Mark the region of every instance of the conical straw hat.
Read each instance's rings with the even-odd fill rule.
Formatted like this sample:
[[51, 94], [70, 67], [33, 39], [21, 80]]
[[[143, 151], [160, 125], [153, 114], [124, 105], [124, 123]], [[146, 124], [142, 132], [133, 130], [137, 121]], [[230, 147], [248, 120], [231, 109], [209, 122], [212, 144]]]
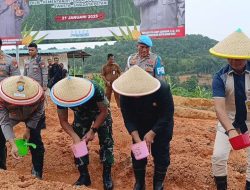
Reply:
[[136, 65], [132, 67], [113, 82], [112, 86], [115, 91], [120, 94], [126, 96], [142, 96], [150, 94], [156, 91], [160, 88], [160, 84], [159, 80], [153, 77], [141, 68]]
[[88, 101], [94, 94], [94, 85], [88, 80], [83, 78], [73, 77], [69, 77], [71, 76], [68, 77], [63, 79], [56, 83], [52, 88], [50, 93], [52, 101], [56, 104], [63, 107], [73, 107], [78, 106]]
[[5, 79], [1, 81], [0, 86], [0, 97], [7, 102], [12, 104], [19, 105], [29, 105], [34, 103], [38, 101], [44, 94], [42, 87], [40, 86], [38, 82], [28, 77], [24, 76], [13, 76]]
[[222, 58], [241, 59], [250, 59], [250, 39], [239, 29], [233, 33], [223, 40], [215, 45], [214, 47], [209, 50], [211, 54]]

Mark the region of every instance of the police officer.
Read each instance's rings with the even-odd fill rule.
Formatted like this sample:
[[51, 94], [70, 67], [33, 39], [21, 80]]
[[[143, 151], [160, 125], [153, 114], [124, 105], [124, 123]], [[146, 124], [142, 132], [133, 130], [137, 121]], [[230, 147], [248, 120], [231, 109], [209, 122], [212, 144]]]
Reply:
[[165, 73], [164, 66], [163, 66], [161, 58], [158, 55], [151, 52], [150, 53], [150, 49], [153, 45], [151, 38], [145, 35], [141, 35], [138, 40], [137, 48], [138, 52], [129, 56], [127, 63], [127, 65], [126, 70], [133, 66], [133, 65], [137, 65], [143, 69], [151, 75], [157, 79], [165, 81], [164, 77]]
[[2, 40], [0, 38], [0, 81], [7, 77], [16, 75], [20, 75], [20, 71], [18, 67], [17, 61], [10, 56], [4, 53], [1, 49], [2, 44]]
[[[84, 78], [72, 77], [67, 77], [56, 83], [51, 90], [50, 95], [53, 102], [58, 105], [58, 116], [62, 127], [71, 137], [74, 144], [78, 143], [82, 140], [86, 140], [87, 143], [95, 138], [95, 133], [98, 133], [100, 148], [100, 158], [103, 163], [103, 182], [105, 190], [109, 190], [113, 189], [113, 184], [111, 176], [111, 167], [114, 161], [113, 148], [112, 125], [111, 113], [108, 106], [109, 104], [107, 99], [104, 95], [103, 91], [99, 85]], [[89, 156], [87, 155], [79, 158], [75, 158], [75, 163], [81, 175], [74, 185], [83, 185], [87, 186], [91, 184], [91, 182], [88, 170]], [[68, 119], [68, 108], [74, 111], [74, 120], [72, 125], [69, 124]]]
[[[28, 46], [29, 56], [30, 54], [30, 58], [29, 60], [25, 62], [24, 71], [24, 76], [27, 76], [34, 79], [35, 80], [41, 85], [44, 91], [48, 90], [47, 89], [48, 77], [48, 70], [45, 63], [42, 59], [41, 56], [38, 55], [38, 51], [37, 44], [33, 43], [30, 43]], [[40, 120], [41, 125], [39, 125], [42, 129], [46, 128], [46, 126], [45, 119], [46, 121], [45, 115], [45, 111], [42, 117], [41, 118], [41, 122]]]
[[[113, 82], [113, 89], [120, 94], [121, 111], [123, 116], [124, 122], [127, 129], [133, 140], [133, 143], [138, 143], [142, 141], [145, 141], [154, 159], [154, 166], [153, 189], [156, 190], [163, 190], [163, 185], [167, 169], [170, 163], [169, 144], [172, 138], [173, 130], [173, 121], [174, 107], [173, 100], [170, 89], [166, 82], [160, 81], [151, 76], [138, 66], [134, 66], [127, 71], [116, 80]], [[132, 161], [136, 182], [134, 186], [134, 190], [145, 190], [145, 175], [147, 162], [147, 158], [136, 160], [132, 153]]]
[[31, 149], [32, 161], [33, 166], [32, 169], [32, 174], [39, 179], [42, 179], [43, 166], [44, 150], [44, 146], [41, 137], [40, 130], [40, 125], [39, 121], [44, 111], [44, 94], [43, 90], [39, 84], [31, 78], [23, 76], [14, 76], [4, 79], [0, 84], [0, 123], [1, 127], [0, 134], [0, 169], [6, 169], [6, 160], [7, 154], [6, 141], [9, 142], [11, 149], [11, 154], [15, 159], [19, 159], [17, 147], [15, 144], [15, 135], [13, 129], [14, 126], [20, 122], [25, 122], [26, 126], [26, 130], [23, 136], [23, 138], [27, 139], [30, 143], [36, 144], [36, 149]]
[[178, 26], [183, 26], [185, 23], [185, 0], [133, 0], [136, 7], [140, 8], [140, 16], [141, 22], [140, 27], [140, 31], [150, 30], [155, 29], [170, 28], [174, 28]]
[[[107, 59], [107, 63], [104, 65], [103, 65], [101, 74], [103, 79], [105, 83], [105, 87], [106, 89], [105, 94], [109, 101], [110, 103], [111, 98], [112, 90], [113, 92], [112, 85], [113, 81], [118, 78], [121, 74], [121, 70], [120, 66], [116, 63], [115, 64], [115, 59], [113, 54], [108, 54]], [[118, 107], [120, 107], [120, 103], [119, 94], [115, 92], [114, 93], [114, 94], [116, 101]]]

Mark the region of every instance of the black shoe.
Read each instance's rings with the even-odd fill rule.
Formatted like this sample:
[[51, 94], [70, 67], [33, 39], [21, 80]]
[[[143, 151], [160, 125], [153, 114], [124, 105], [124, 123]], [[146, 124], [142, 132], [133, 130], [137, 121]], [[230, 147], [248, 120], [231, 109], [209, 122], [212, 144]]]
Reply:
[[32, 176], [36, 177], [36, 178], [41, 180], [42, 178], [42, 172], [36, 171], [35, 170], [33, 167], [31, 172]]
[[162, 190], [164, 189], [163, 184], [164, 186], [164, 181], [166, 174], [167, 168], [156, 166], [155, 167], [153, 181], [153, 190]]
[[250, 182], [248, 181], [246, 181], [246, 183], [245, 190], [250, 190]]
[[134, 173], [136, 181], [134, 186], [133, 190], [145, 190], [146, 185], [145, 184], [145, 172], [146, 172], [145, 168], [139, 168], [135, 169], [134, 167]]
[[104, 164], [103, 169], [103, 180], [104, 190], [113, 190], [113, 183], [111, 173], [111, 166], [105, 166]]
[[145, 190], [145, 183], [140, 183], [136, 182], [134, 186], [133, 190]]
[[227, 176], [216, 176], [214, 177], [217, 189], [218, 190], [227, 190]]
[[154, 184], [154, 188], [152, 189], [157, 190], [163, 190], [163, 183], [161, 182], [155, 182]]
[[4, 149], [3, 147], [0, 151], [0, 169], [6, 170], [7, 168], [6, 167], [6, 163], [7, 151], [6, 146]]
[[87, 174], [84, 174], [80, 175], [79, 179], [73, 184], [77, 186], [82, 186], [83, 185], [87, 186], [91, 185], [91, 183], [90, 176]]

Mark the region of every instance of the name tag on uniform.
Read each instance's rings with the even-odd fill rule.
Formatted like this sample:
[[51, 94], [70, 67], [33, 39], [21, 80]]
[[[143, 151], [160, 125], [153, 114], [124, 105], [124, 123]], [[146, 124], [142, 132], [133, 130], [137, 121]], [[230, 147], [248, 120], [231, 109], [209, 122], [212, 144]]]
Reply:
[[250, 112], [250, 100], [247, 100], [245, 101], [246, 107], [247, 112]]

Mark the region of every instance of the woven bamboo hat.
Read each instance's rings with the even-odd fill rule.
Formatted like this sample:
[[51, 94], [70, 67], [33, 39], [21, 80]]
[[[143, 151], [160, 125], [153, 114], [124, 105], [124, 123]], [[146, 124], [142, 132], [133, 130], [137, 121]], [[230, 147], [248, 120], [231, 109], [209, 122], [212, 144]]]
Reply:
[[44, 94], [43, 90], [39, 83], [32, 79], [28, 77], [24, 76], [13, 76], [5, 79], [1, 81], [0, 86], [0, 97], [5, 101], [12, 104], [19, 105], [29, 105], [33, 104], [39, 100]]
[[63, 107], [73, 107], [78, 106], [86, 102], [94, 95], [94, 90], [95, 92], [94, 85], [88, 80], [83, 78], [73, 77], [69, 77], [71, 76], [68, 77], [63, 79], [56, 83], [52, 88], [50, 94], [52, 101], [56, 104]]
[[242, 29], [239, 29], [233, 33], [223, 40], [215, 45], [214, 47], [209, 50], [211, 54], [215, 55], [215, 56], [223, 58], [240, 59], [250, 59], [250, 39], [240, 30]]
[[144, 96], [152, 93], [156, 91], [160, 88], [160, 84], [159, 80], [153, 77], [141, 68], [136, 65], [132, 67], [113, 82], [112, 86], [115, 91], [120, 94], [126, 96]]

